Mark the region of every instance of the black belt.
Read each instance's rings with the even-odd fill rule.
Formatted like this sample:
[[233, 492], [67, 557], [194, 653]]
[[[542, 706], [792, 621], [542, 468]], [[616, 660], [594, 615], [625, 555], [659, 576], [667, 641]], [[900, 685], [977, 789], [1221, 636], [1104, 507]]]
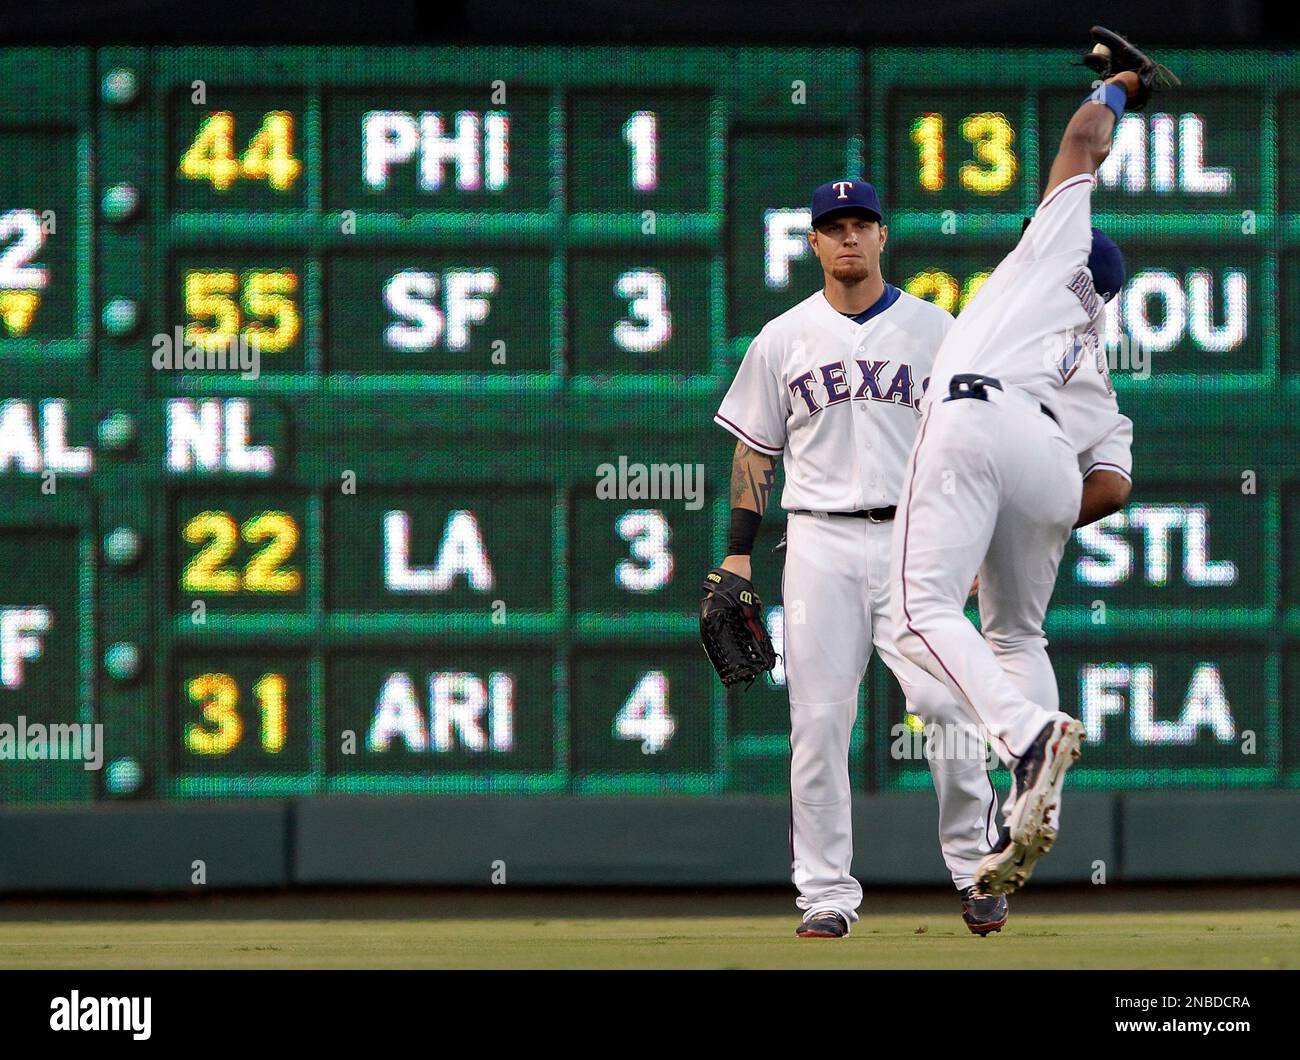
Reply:
[[800, 514], [813, 515], [827, 515], [860, 518], [865, 518], [874, 523], [880, 523], [887, 522], [895, 518], [896, 506], [890, 506], [870, 509], [850, 511], [828, 512], [819, 513], [808, 510], [789, 510], [786, 515]]
[[[942, 400], [947, 401], [970, 398], [988, 401], [987, 388], [991, 387], [1000, 391], [1004, 389], [999, 379], [973, 373], [965, 373], [952, 376], [949, 386], [949, 395]], [[1059, 420], [1049, 407], [1039, 402], [1040, 411], [1059, 425]]]

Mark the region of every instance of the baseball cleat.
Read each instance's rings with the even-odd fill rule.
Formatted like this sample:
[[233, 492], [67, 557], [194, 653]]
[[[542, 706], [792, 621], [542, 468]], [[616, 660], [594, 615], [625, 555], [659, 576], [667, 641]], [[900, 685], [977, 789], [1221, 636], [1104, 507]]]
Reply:
[[848, 935], [849, 931], [848, 919], [842, 914], [831, 909], [808, 914], [796, 929], [796, 936], [803, 938], [839, 938]]
[[1079, 722], [1063, 716], [1044, 726], [1014, 770], [1016, 797], [999, 840], [992, 852], [981, 861], [976, 874], [976, 886], [987, 894], [1000, 895], [1013, 893], [1027, 882], [1038, 859], [1050, 851], [1057, 837], [1056, 829], [1047, 824], [1052, 811], [1057, 806], [1066, 770], [1078, 759], [1085, 731]]
[[1009, 914], [1009, 906], [1005, 896], [985, 894], [975, 886], [969, 886], [960, 890], [963, 920], [971, 933], [981, 937], [1000, 931], [1006, 924]]

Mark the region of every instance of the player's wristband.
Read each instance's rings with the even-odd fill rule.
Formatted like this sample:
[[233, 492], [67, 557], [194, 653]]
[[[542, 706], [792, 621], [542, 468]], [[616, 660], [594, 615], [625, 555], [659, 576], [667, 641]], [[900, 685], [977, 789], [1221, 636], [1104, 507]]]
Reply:
[[1096, 102], [1108, 106], [1114, 113], [1117, 123], [1123, 115], [1127, 101], [1127, 92], [1121, 85], [1110, 83], [1103, 83], [1085, 98], [1085, 102]]
[[762, 517], [759, 513], [746, 508], [732, 508], [730, 525], [727, 540], [727, 555], [750, 555], [760, 526]]

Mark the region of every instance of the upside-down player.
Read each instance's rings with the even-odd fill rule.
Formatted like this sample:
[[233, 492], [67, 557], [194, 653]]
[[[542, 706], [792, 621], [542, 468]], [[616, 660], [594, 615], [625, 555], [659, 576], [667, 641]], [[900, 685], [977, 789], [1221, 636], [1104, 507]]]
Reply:
[[[1109, 152], [1114, 129], [1125, 110], [1144, 107], [1154, 87], [1168, 87], [1178, 81], [1120, 36], [1094, 26], [1095, 51], [1085, 60], [1106, 78], [1075, 112], [1062, 138], [1041, 203], [1019, 241], [965, 308], [937, 353], [917, 441], [907, 469], [893, 543], [895, 627], [898, 649], [947, 685], [971, 711], [1014, 776], [999, 842], [977, 869], [976, 884], [990, 894], [1016, 891], [1057, 837], [1061, 783], [1085, 736], [1080, 723], [1060, 711], [1057, 684], [1046, 650], [1043, 621], [1070, 530], [1120, 509], [1130, 494], [1132, 424], [1119, 413], [1099, 333], [1106, 304], [1125, 279], [1122, 258], [1112, 242], [1091, 225], [1090, 206], [1095, 172]], [[978, 572], [982, 635], [962, 614], [970, 584]]]

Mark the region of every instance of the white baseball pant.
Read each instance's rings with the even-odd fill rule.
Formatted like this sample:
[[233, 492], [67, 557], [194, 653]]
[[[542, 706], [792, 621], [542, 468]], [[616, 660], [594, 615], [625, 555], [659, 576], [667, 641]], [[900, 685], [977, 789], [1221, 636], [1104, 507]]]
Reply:
[[791, 850], [798, 907], [807, 912], [834, 909], [855, 922], [863, 890], [850, 871], [853, 849], [848, 751], [858, 708], [859, 689], [873, 646], [901, 684], [909, 709], [926, 724], [961, 730], [967, 738], [951, 742], [956, 755], [927, 754], [939, 803], [939, 832], [943, 857], [958, 888], [972, 884], [977, 865], [996, 841], [996, 796], [986, 769], [983, 738], [947, 689], [895, 649], [890, 601], [890, 522], [874, 523], [864, 518], [791, 513], [787, 523], [787, 545], [783, 580], [784, 660], [791, 711]]
[[[1042, 627], [1062, 555], [1080, 508], [1082, 482], [1075, 453], [1062, 429], [1027, 392], [1009, 385], [1003, 390], [987, 387], [988, 398], [935, 399], [928, 405], [905, 475], [893, 539], [894, 616], [898, 649], [943, 682], [983, 727], [1003, 761], [1013, 766], [1048, 720], [1059, 713], [1059, 695]], [[971, 581], [978, 571], [981, 632], [963, 615], [963, 607]]]

